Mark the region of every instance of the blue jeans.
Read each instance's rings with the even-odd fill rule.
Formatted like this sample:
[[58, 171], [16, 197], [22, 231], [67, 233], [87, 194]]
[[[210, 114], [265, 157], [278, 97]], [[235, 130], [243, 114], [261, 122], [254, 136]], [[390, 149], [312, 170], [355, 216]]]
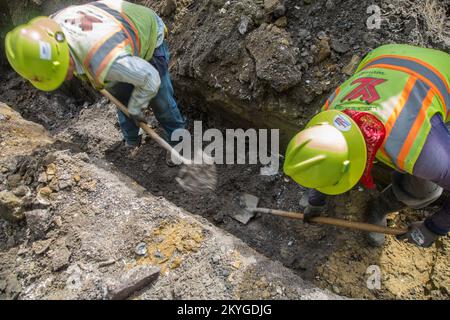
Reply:
[[[171, 144], [170, 138], [173, 132], [177, 129], [184, 129], [186, 126], [185, 121], [178, 108], [177, 103], [174, 98], [174, 92], [168, 68], [168, 64], [170, 56], [166, 41], [162, 45], [155, 49], [154, 55], [149, 62], [158, 70], [161, 80], [161, 84], [158, 93], [150, 102], [154, 115], [164, 129], [165, 133], [164, 138]], [[119, 124], [124, 138], [129, 145], [135, 145], [139, 144], [139, 128], [134, 121], [129, 119], [125, 114], [118, 110], [118, 114]], [[117, 83], [107, 90], [124, 105], [128, 105], [132, 93], [135, 87], [131, 84], [125, 83]]]

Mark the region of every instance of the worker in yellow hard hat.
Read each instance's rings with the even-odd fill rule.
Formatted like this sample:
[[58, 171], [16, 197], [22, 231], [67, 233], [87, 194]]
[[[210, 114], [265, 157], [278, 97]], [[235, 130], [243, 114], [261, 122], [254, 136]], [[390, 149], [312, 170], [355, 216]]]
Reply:
[[[120, 0], [104, 0], [66, 8], [49, 17], [38, 17], [8, 33], [5, 39], [6, 56], [14, 70], [40, 90], [53, 91], [74, 75], [89, 82], [97, 89], [105, 88], [127, 107], [131, 120], [118, 110], [119, 123], [127, 146], [134, 148], [140, 144], [139, 128], [136, 123], [141, 121], [145, 122], [143, 111], [151, 104], [153, 112], [165, 131], [165, 138], [172, 145], [171, 136], [176, 129], [185, 129], [185, 121], [180, 112], [174, 97], [174, 93], [168, 69], [169, 53], [166, 40], [167, 30], [161, 18], [152, 10], [143, 6]], [[168, 164], [172, 165], [169, 154], [166, 158]]]
[[[308, 193], [308, 203], [305, 212], [307, 218], [320, 214], [325, 205], [326, 195], [337, 195], [348, 191], [359, 182], [369, 188], [375, 187], [370, 173], [375, 158], [396, 170], [391, 185], [368, 205], [367, 222], [387, 226], [386, 215], [406, 207], [421, 208], [428, 206], [440, 197], [444, 189], [450, 191], [450, 134], [446, 124], [450, 123], [450, 55], [440, 51], [405, 45], [386, 45], [372, 51], [361, 63], [353, 76], [337, 89], [326, 102], [321, 112], [312, 118], [304, 130], [298, 133], [288, 145], [283, 171], [299, 184], [310, 189]], [[408, 232], [398, 237], [422, 247], [430, 247], [439, 236], [446, 236], [450, 230], [450, 198], [437, 213], [421, 222], [411, 224]], [[372, 246], [381, 246], [384, 242], [384, 234], [370, 233], [367, 238]]]

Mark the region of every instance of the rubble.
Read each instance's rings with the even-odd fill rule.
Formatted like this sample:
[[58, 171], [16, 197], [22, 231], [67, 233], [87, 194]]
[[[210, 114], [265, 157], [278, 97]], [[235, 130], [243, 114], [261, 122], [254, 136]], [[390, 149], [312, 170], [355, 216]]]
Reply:
[[154, 266], [150, 266], [139, 266], [134, 268], [129, 271], [120, 279], [118, 283], [111, 285], [108, 289], [108, 295], [109, 299], [114, 300], [121, 300], [129, 298], [132, 294], [143, 289], [151, 284], [156, 281], [159, 275], [160, 271], [159, 267]]

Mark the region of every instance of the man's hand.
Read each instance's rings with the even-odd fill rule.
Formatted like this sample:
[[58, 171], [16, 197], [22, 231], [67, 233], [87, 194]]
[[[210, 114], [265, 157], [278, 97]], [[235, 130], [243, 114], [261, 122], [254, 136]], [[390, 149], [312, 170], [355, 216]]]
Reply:
[[141, 110], [137, 111], [133, 110], [129, 110], [129, 114], [131, 119], [134, 120], [134, 121], [139, 128], [139, 122], [147, 123], [145, 116]]
[[320, 215], [324, 209], [325, 206], [313, 206], [309, 204], [305, 209], [304, 212], [304, 217], [303, 221], [305, 222], [309, 222], [310, 219], [316, 217]]
[[405, 240], [420, 247], [428, 248], [434, 243], [439, 236], [428, 229], [425, 225], [423, 221], [421, 222], [417, 222], [410, 224], [408, 232], [402, 235], [397, 236], [397, 240]]

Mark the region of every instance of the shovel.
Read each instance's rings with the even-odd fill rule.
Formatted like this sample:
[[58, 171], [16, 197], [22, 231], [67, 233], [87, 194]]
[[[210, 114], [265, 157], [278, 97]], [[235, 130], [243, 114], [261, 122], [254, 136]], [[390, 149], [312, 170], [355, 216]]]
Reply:
[[[174, 157], [181, 162], [184, 166], [180, 171], [179, 176], [175, 179], [184, 190], [193, 193], [201, 193], [215, 190], [217, 182], [217, 176], [216, 169], [211, 160], [204, 154], [202, 158], [206, 164], [199, 165], [194, 163], [193, 161], [185, 158], [161, 137], [146, 123], [140, 121], [139, 127], [145, 131], [155, 142], [163, 148], [171, 153], [173, 159]], [[115, 105], [121, 111], [128, 117], [130, 117], [127, 108], [111, 94], [105, 90], [101, 90], [101, 93]]]
[[[391, 228], [367, 223], [350, 221], [342, 219], [327, 217], [314, 217], [308, 220], [308, 222], [337, 226], [338, 227], [351, 229], [368, 232], [382, 233], [394, 236], [404, 234], [409, 230], [405, 228]], [[247, 224], [256, 213], [260, 213], [302, 220], [304, 219], [304, 214], [302, 213], [284, 211], [265, 208], [258, 208], [257, 206], [259, 199], [253, 195], [245, 194], [241, 197], [241, 205], [244, 205], [244, 209], [238, 214], [232, 217], [244, 224]]]

